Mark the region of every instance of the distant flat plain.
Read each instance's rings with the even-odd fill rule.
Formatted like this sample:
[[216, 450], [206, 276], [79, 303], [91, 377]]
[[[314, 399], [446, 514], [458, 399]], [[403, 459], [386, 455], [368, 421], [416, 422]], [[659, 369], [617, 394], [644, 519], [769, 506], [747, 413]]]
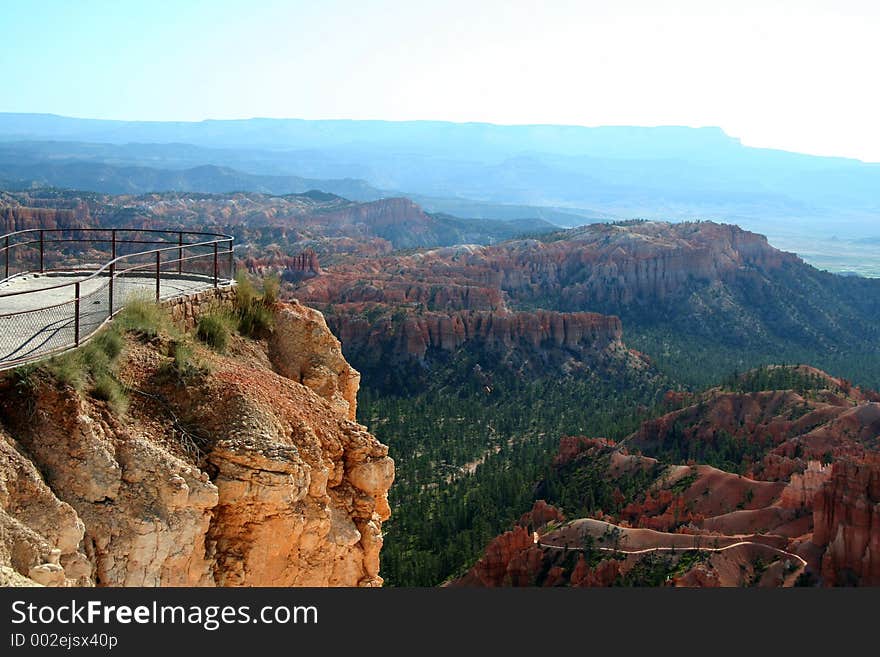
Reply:
[[772, 245], [782, 250], [796, 253], [807, 262], [819, 269], [836, 273], [860, 275], [865, 277], [880, 278], [880, 238], [870, 238], [853, 240], [838, 238], [775, 236], [770, 235], [768, 239]]

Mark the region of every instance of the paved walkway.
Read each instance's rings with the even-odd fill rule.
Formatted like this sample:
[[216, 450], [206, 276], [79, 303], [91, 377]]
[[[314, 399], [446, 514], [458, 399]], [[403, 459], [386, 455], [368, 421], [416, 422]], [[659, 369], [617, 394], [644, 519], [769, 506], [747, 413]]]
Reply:
[[[11, 297], [0, 297], [0, 370], [38, 359], [49, 353], [75, 345], [75, 285], [70, 285], [53, 289], [48, 289], [59, 285], [81, 281], [80, 321], [79, 332], [81, 342], [93, 333], [109, 317], [109, 279], [105, 277], [88, 278], [88, 274], [73, 273], [57, 275], [29, 274], [13, 278], [0, 284], [0, 295], [12, 292], [25, 291], [29, 293]], [[163, 273], [160, 283], [160, 299], [168, 299], [182, 295], [195, 293], [213, 287], [213, 280], [209, 277]], [[116, 278], [114, 285], [114, 311], [119, 310], [126, 300], [137, 294], [155, 298], [155, 279], [148, 277]]]

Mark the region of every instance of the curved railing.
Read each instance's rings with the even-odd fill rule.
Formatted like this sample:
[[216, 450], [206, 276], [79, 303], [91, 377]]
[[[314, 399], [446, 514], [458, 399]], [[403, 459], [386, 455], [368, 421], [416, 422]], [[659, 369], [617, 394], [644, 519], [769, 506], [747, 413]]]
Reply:
[[158, 301], [232, 283], [234, 270], [233, 237], [223, 234], [188, 231], [77, 228], [73, 229], [30, 229], [0, 235], [0, 371], [81, 345], [134, 296], [148, 295]]

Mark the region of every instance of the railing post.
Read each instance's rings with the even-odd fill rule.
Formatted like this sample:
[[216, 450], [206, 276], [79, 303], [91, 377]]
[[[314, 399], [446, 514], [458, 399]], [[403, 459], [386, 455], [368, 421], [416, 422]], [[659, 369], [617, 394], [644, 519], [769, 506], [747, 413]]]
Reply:
[[9, 278], [9, 238], [8, 235], [5, 239], [5, 278]]
[[213, 283], [215, 288], [219, 287], [218, 286], [218, 245], [217, 241], [213, 241]]
[[158, 250], [156, 253], [156, 270], [155, 293], [155, 297], [157, 304], [160, 299], [160, 262], [161, 254]]
[[229, 247], [228, 251], [229, 257], [228, 280], [232, 280], [235, 274], [234, 269], [233, 241], [230, 238], [229, 243]]
[[80, 282], [76, 282], [75, 287], [75, 300], [74, 337], [75, 346], [79, 346], [80, 340]]
[[109, 312], [108, 317], [113, 316], [114, 289], [115, 269], [115, 262], [111, 262], [109, 272]]
[[183, 232], [178, 230], [178, 246], [179, 244], [178, 253], [178, 275], [182, 274], [183, 247]]
[[40, 272], [43, 273], [44, 271], [44, 231], [41, 229], [39, 232], [40, 254]]
[[109, 312], [108, 317], [112, 317], [113, 313], [114, 295], [115, 264], [115, 260], [117, 256], [117, 240], [116, 229], [111, 229], [111, 260], [109, 272]]

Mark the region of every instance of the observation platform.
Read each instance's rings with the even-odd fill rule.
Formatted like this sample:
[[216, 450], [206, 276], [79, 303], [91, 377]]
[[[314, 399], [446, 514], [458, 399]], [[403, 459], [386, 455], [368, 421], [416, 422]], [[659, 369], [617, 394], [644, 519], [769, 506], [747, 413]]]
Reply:
[[0, 319], [0, 371], [38, 360], [80, 346], [134, 297], [163, 301], [231, 284], [234, 266], [233, 238], [227, 235], [178, 231], [111, 229], [34, 229], [0, 236], [0, 277]]

